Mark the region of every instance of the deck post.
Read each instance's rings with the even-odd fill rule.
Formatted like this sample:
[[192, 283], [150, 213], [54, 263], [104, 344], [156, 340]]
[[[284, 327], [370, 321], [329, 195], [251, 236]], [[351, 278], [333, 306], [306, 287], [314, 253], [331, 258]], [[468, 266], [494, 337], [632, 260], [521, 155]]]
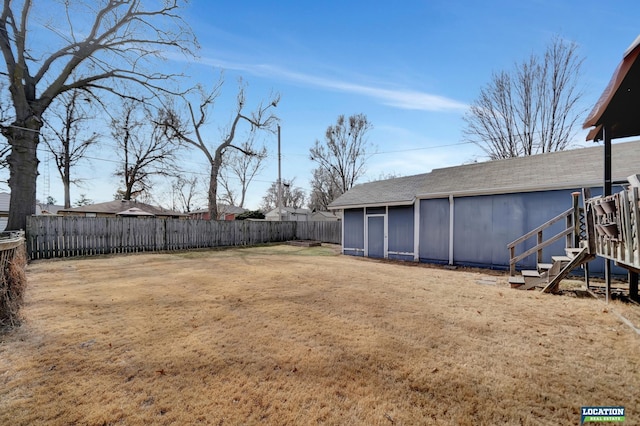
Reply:
[[584, 269], [585, 285], [587, 290], [591, 289], [590, 288], [590, 277], [589, 266], [589, 262], [586, 262], [584, 265]]
[[[537, 251], [536, 258], [536, 265], [537, 265], [543, 262], [542, 258], [543, 254], [542, 252], [542, 248], [541, 248]], [[543, 242], [543, 233], [541, 229], [537, 234], [537, 245], [540, 246]]]
[[[604, 145], [604, 171], [603, 194], [604, 197], [611, 195], [612, 191], [611, 164], [611, 155], [612, 151], [611, 144], [612, 142], [610, 125], [604, 124], [602, 129]], [[611, 260], [605, 257], [605, 269], [606, 295], [606, 302], [609, 303], [611, 292]]]
[[629, 291], [629, 298], [634, 301], [638, 302], [640, 301], [638, 297], [638, 272], [634, 271], [629, 271], [628, 273]]
[[510, 254], [510, 276], [515, 276], [516, 270], [516, 266], [515, 262], [511, 262], [515, 257], [515, 246], [513, 246], [509, 248]]
[[580, 228], [581, 223], [580, 218], [580, 211], [579, 202], [580, 192], [573, 192], [572, 195], [573, 217], [573, 225], [574, 229], [573, 236], [573, 247], [575, 248], [580, 247], [580, 239], [581, 235]]

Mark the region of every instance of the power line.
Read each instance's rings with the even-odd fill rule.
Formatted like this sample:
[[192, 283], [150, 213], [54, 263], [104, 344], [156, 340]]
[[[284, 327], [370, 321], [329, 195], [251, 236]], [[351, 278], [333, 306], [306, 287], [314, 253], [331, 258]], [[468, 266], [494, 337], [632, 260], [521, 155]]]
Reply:
[[460, 143], [447, 144], [443, 145], [431, 146], [419, 148], [415, 148], [399, 150], [383, 151], [373, 153], [370, 155], [377, 155], [395, 153], [410, 152], [424, 150], [434, 149], [441, 148], [445, 148], [464, 145], [473, 144], [473, 142], [458, 142]]
[[2, 127], [7, 127], [31, 132], [40, 134], [41, 132], [38, 130], [36, 130], [10, 124]]
[[[416, 148], [412, 148], [396, 150], [381, 151], [370, 154], [369, 158], [376, 155], [421, 151], [433, 149], [446, 148], [471, 144], [474, 142], [461, 142], [457, 143], [431, 146]], [[120, 164], [121, 160], [116, 160], [93, 156], [85, 155], [84, 158], [91, 160], [104, 162], [114, 164]], [[201, 172], [193, 170], [187, 170], [181, 169], [179, 173], [186, 173], [195, 176], [210, 176], [210, 173], [206, 172]], [[282, 155], [285, 159], [289, 156], [294, 157], [307, 157], [308, 154], [291, 153]], [[188, 163], [200, 168], [210, 167], [210, 165], [203, 163], [198, 163], [194, 161], [189, 161]], [[273, 180], [252, 179], [253, 182], [269, 183], [273, 183]], [[38, 146], [36, 150], [49, 155], [49, 151], [45, 148]], [[9, 126], [11, 127], [38, 132], [33, 130], [24, 128], [17, 126]], [[276, 156], [272, 154], [267, 154], [266, 158], [273, 158]], [[239, 180], [240, 179], [234, 176], [228, 177], [235, 180]], [[5, 146], [10, 145], [5, 142]]]
[[[380, 151], [375, 152], [369, 155], [371, 156], [384, 154], [399, 153], [426, 150], [452, 147], [471, 144], [475, 142], [458, 142], [460, 143], [445, 144], [441, 145], [429, 146], [417, 148], [412, 148], [396, 150]], [[290, 153], [285, 155], [291, 156], [307, 157], [309, 154]]]

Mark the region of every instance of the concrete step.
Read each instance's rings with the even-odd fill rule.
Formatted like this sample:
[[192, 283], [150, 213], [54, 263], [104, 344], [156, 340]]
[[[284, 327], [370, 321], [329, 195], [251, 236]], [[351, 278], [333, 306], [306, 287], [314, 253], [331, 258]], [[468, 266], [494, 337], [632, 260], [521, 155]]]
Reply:
[[546, 283], [546, 272], [541, 273], [536, 270], [522, 270], [521, 273], [525, 281], [525, 284], [522, 289], [528, 289], [532, 288], [536, 286], [544, 286], [544, 283]]
[[517, 288], [525, 284], [525, 280], [523, 276], [522, 275], [519, 275], [515, 276], [511, 276], [508, 281], [512, 289], [513, 288]]

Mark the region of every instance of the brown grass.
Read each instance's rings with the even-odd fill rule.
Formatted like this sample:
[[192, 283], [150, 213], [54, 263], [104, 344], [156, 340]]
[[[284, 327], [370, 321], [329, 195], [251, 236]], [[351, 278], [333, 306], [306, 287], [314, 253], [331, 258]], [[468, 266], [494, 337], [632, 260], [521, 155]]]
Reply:
[[29, 286], [23, 326], [0, 339], [0, 424], [22, 425], [183, 424], [250, 424], [483, 425], [506, 424], [542, 425], [578, 424], [581, 405], [621, 405], [627, 408], [627, 424], [640, 424], [640, 337], [623, 324], [598, 301], [507, 289], [504, 277], [473, 272], [417, 267], [338, 256], [332, 249], [284, 246], [168, 254], [152, 254], [34, 263], [28, 267]]

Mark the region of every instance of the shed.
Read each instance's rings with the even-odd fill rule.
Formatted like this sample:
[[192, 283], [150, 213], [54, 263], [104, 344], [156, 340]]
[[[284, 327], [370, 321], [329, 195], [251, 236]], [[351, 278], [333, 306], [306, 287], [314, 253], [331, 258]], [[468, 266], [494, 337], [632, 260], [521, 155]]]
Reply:
[[[351, 255], [505, 269], [509, 267], [509, 254], [505, 246], [510, 242], [572, 206], [570, 193], [590, 187], [593, 195], [601, 194], [603, 147], [598, 146], [531, 156], [493, 161], [436, 169], [428, 173], [358, 185], [331, 203], [330, 208], [343, 210], [343, 253]], [[640, 171], [640, 141], [614, 144], [612, 159], [615, 171], [614, 180], [624, 182], [626, 177]], [[549, 258], [564, 249], [558, 241], [558, 247], [549, 249], [545, 256]], [[531, 267], [526, 260], [518, 267]], [[599, 272], [598, 265], [594, 265], [593, 271]], [[552, 227], [549, 232], [558, 232]]]
[[303, 222], [310, 221], [311, 214], [312, 214], [311, 210], [301, 208], [287, 207], [283, 207], [279, 215], [278, 208], [273, 209], [265, 214], [265, 219], [268, 221], [298, 221]]
[[[221, 204], [217, 205], [218, 212], [218, 216], [217, 220], [221, 220], [228, 221], [236, 220], [236, 217], [241, 214], [246, 212], [247, 210], [241, 207], [231, 205]], [[203, 209], [199, 209], [188, 213], [189, 219], [206, 220], [210, 220], [210, 217], [208, 207]]]
[[310, 220], [313, 221], [339, 221], [340, 219], [339, 215], [334, 211], [333, 212], [321, 211], [313, 211]]

